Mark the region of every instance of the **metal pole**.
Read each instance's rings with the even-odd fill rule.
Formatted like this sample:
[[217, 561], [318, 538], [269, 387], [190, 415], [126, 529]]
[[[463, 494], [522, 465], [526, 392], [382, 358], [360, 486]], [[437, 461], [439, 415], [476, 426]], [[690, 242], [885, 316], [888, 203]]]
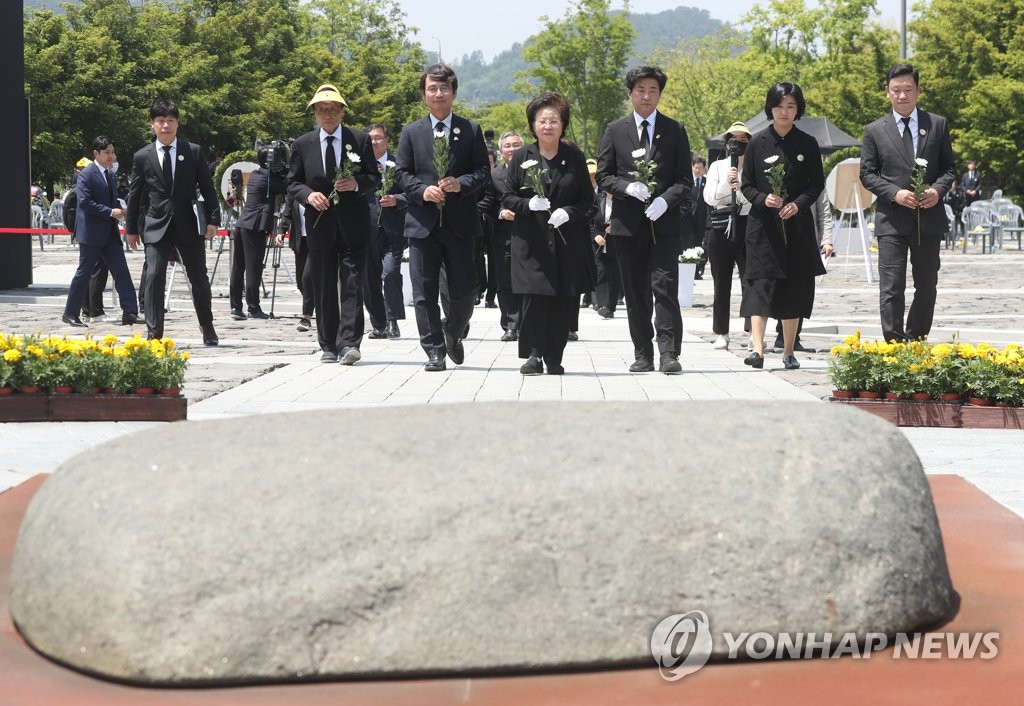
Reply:
[[907, 56], [907, 0], [901, 0], [900, 7], [900, 55], [901, 59], [906, 60]]

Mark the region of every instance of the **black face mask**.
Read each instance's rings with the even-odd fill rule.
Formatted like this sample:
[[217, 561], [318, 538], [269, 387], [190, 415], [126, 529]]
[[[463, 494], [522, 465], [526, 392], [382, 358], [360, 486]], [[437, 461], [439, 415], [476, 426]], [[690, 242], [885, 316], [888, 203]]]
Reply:
[[744, 154], [747, 146], [747, 142], [734, 139], [729, 139], [727, 143], [727, 153], [730, 155], [740, 156]]

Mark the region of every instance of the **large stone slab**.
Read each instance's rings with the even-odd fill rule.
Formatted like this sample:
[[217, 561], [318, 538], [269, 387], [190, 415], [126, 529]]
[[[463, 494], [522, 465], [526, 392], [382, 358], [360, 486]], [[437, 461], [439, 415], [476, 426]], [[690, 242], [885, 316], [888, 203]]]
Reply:
[[110, 442], [64, 464], [36, 495], [21, 529], [12, 570], [11, 614], [28, 643], [56, 660], [97, 675], [146, 684], [203, 684], [641, 664], [650, 663], [650, 632], [667, 616], [694, 610], [707, 612], [717, 656], [727, 652], [721, 632], [895, 633], [950, 618], [956, 605], [928, 486], [913, 450], [893, 426], [835, 404], [745, 403], [510, 403], [345, 410], [174, 424]]

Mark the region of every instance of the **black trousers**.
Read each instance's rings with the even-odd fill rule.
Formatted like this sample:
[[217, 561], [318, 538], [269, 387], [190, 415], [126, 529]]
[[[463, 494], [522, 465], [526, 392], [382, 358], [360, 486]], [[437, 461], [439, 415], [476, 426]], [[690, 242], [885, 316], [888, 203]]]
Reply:
[[313, 318], [315, 310], [315, 300], [312, 273], [312, 269], [307, 266], [309, 251], [309, 247], [306, 238], [300, 236], [295, 246], [295, 271], [296, 285], [302, 296], [302, 307], [301, 314], [303, 318]]
[[363, 281], [363, 293], [365, 306], [369, 315], [371, 327], [376, 330], [383, 330], [388, 322], [406, 318], [402, 292], [403, 281], [401, 271], [401, 260], [405, 245], [404, 237], [389, 237], [384, 228], [377, 227], [376, 234], [367, 248], [366, 266]]
[[747, 216], [740, 216], [737, 223], [733, 224], [735, 240], [731, 240], [723, 232], [713, 231], [709, 234], [707, 246], [714, 286], [713, 315], [713, 333], [720, 335], [728, 335], [731, 316], [731, 294], [734, 269], [738, 271], [742, 288], [745, 271], [746, 248], [745, 243], [745, 231]]
[[103, 247], [79, 243], [79, 264], [71, 282], [64, 313], [70, 317], [77, 317], [90, 290], [91, 280], [98, 262], [106, 262], [113, 277], [122, 310], [127, 313], [137, 313], [138, 309], [136, 291], [133, 285], [121, 244], [120, 238], [111, 237]]
[[89, 317], [98, 317], [104, 315], [105, 311], [103, 300], [104, 291], [107, 285], [109, 270], [102, 256], [97, 262], [90, 276], [88, 288], [88, 296], [82, 308], [82, 315]]
[[240, 228], [236, 228], [234, 232], [229, 284], [229, 296], [231, 310], [240, 310], [242, 305], [243, 281], [244, 287], [245, 301], [250, 312], [260, 309], [260, 294], [267, 236], [266, 232]]
[[644, 356], [653, 361], [653, 340], [656, 334], [659, 354], [680, 355], [683, 326], [678, 297], [678, 257], [681, 251], [681, 239], [679, 235], [659, 235], [654, 243], [646, 224], [636, 236], [613, 236], [615, 253], [618, 259], [625, 296], [630, 334], [636, 357]]
[[617, 306], [622, 290], [622, 282], [617, 258], [614, 252], [614, 239], [607, 237], [606, 246], [598, 249], [594, 254], [594, 259], [596, 271], [596, 280], [594, 294], [594, 303], [598, 308], [605, 307], [614, 312]]
[[145, 272], [145, 301], [149, 303], [144, 310], [148, 336], [152, 338], [162, 338], [164, 331], [164, 295], [167, 267], [172, 251], [177, 251], [179, 261], [185, 269], [189, 281], [194, 307], [201, 328], [212, 327], [211, 289], [207, 273], [205, 239], [197, 233], [184, 236], [171, 229], [159, 241], [145, 244], [146, 259]]
[[564, 296], [551, 296], [535, 294], [523, 294], [522, 299], [522, 316], [518, 341], [519, 358], [529, 358], [532, 354], [541, 357], [548, 366], [561, 364], [571, 328], [573, 313], [578, 317], [578, 295]]
[[351, 249], [339, 233], [335, 245], [327, 248], [310, 248], [306, 266], [311, 269], [316, 310], [316, 321], [319, 342], [322, 350], [338, 354], [345, 347], [360, 348], [365, 323], [363, 309], [361, 278], [366, 256], [365, 248]]
[[490, 262], [494, 267], [494, 283], [500, 314], [500, 322], [503, 330], [518, 330], [519, 326], [522, 296], [512, 291], [510, 237], [505, 228], [494, 228], [490, 235]]
[[[924, 233], [919, 245], [916, 231], [909, 235], [878, 235], [879, 301], [882, 332], [885, 341], [915, 339], [928, 336], [932, 325], [940, 261], [939, 250], [940, 235], [935, 233]], [[906, 276], [908, 252], [914, 281], [914, 299], [904, 324]]]
[[[444, 337], [445, 330], [454, 338], [462, 338], [472, 315], [475, 295], [474, 250], [473, 238], [463, 238], [458, 236], [445, 225], [435, 228], [427, 238], [410, 238], [410, 268], [417, 325], [422, 347], [428, 354], [434, 352], [442, 356], [447, 353]], [[442, 264], [445, 269], [448, 293], [448, 304], [443, 329], [439, 301]]]

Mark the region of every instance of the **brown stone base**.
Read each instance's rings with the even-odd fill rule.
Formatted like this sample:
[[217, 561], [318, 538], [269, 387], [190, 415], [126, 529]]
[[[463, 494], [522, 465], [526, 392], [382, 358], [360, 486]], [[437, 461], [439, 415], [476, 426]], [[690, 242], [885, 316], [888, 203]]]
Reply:
[[[31, 498], [46, 477], [38, 476], [0, 495], [0, 704], [30, 704], [34, 706], [246, 706], [279, 705], [330, 706], [401, 704], [440, 706], [456, 704], [554, 706], [621, 704], [664, 706], [683, 704], [828, 704], [832, 706], [871, 704], [1018, 704], [1021, 675], [1024, 671], [1024, 648], [1019, 637], [1024, 631], [1024, 521], [957, 476], [933, 476], [929, 478], [954, 586], [961, 597], [960, 611], [951, 622], [936, 629], [942, 633], [999, 632], [998, 655], [992, 659], [894, 659], [892, 649], [871, 653], [867, 657], [711, 664], [673, 684], [662, 680], [655, 667], [588, 672], [511, 677], [492, 676], [456, 679], [420, 679], [205, 689], [142, 689], [94, 679], [54, 664], [25, 645], [10, 620], [8, 605], [10, 567], [17, 529]], [[681, 604], [680, 612], [701, 607]]]
[[187, 399], [180, 395], [78, 394], [22, 394], [0, 395], [0, 422], [75, 421], [177, 421], [187, 419]]

